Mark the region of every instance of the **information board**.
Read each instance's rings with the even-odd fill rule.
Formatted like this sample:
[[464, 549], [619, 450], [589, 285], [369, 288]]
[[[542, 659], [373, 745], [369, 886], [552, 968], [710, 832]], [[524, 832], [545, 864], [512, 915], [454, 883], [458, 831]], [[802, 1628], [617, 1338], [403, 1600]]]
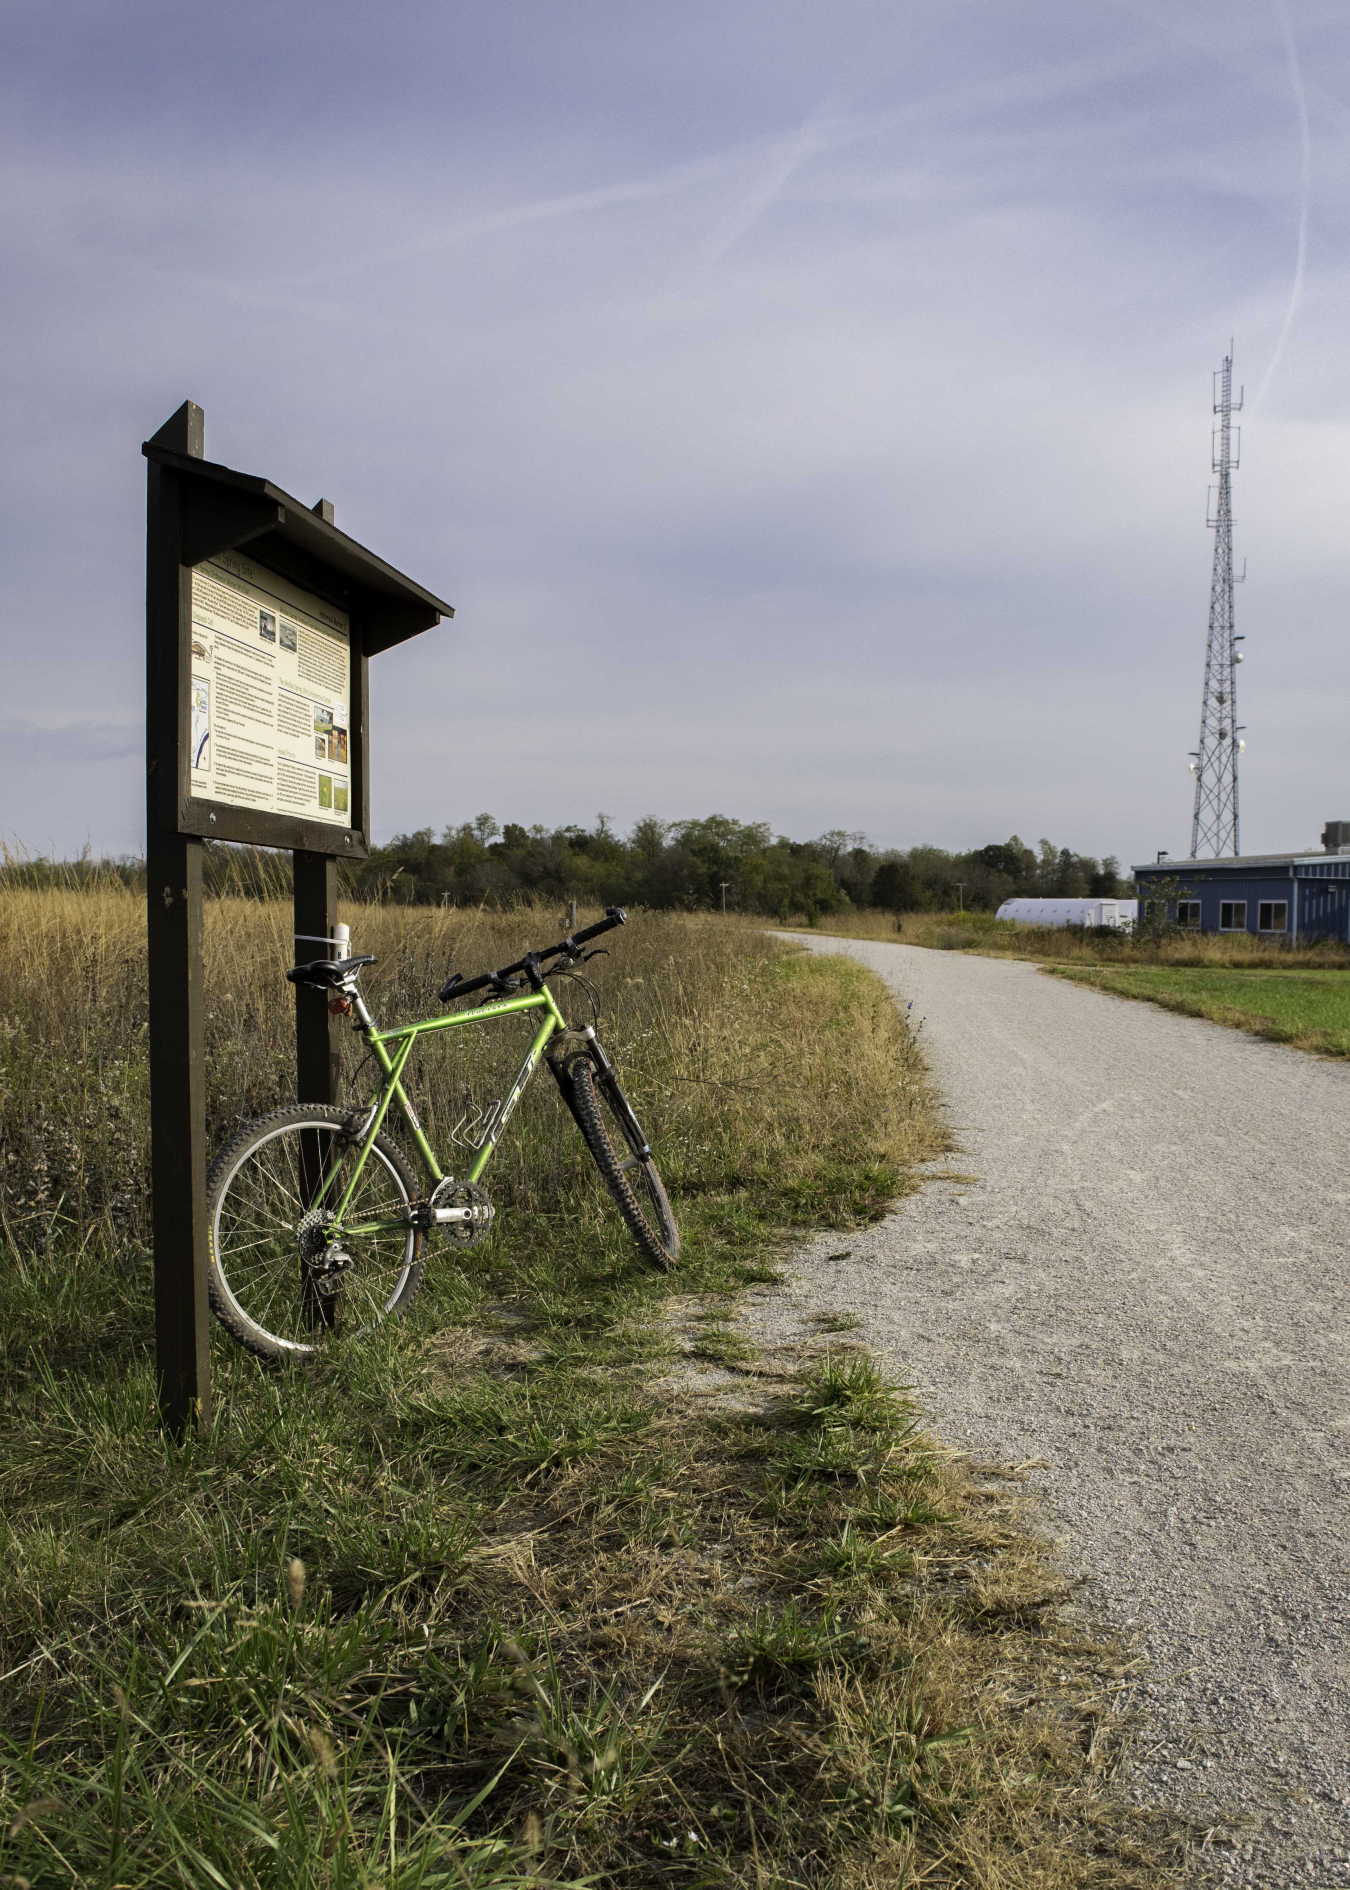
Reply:
[[[310, 957], [336, 938], [340, 861], [366, 858], [369, 835], [367, 705], [368, 662], [453, 615], [452, 608], [336, 528], [331, 503], [307, 504], [264, 478], [205, 459], [205, 416], [187, 400], [141, 448], [148, 463], [146, 570], [146, 898], [156, 1379], [162, 1420], [176, 1435], [211, 1422], [210, 1246], [205, 1184], [210, 1158], [206, 1110], [206, 971], [203, 946], [204, 869], [210, 841], [291, 851], [294, 933]], [[295, 987], [296, 1098], [304, 1105], [334, 1105], [339, 1100], [346, 1029], [320, 986]]]
[[351, 827], [352, 801], [350, 734], [351, 682], [351, 629], [347, 613], [239, 554], [230, 550], [191, 569], [191, 622], [189, 791], [192, 797], [239, 808]]

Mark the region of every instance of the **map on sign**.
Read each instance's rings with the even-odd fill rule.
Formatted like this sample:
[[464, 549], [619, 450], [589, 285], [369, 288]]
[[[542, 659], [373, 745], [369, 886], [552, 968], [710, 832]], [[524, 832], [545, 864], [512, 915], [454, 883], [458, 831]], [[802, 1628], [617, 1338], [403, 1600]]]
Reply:
[[236, 553], [226, 553], [192, 569], [191, 654], [189, 689], [190, 792], [193, 796], [247, 809], [320, 821], [351, 827], [350, 690], [350, 626], [347, 614]]

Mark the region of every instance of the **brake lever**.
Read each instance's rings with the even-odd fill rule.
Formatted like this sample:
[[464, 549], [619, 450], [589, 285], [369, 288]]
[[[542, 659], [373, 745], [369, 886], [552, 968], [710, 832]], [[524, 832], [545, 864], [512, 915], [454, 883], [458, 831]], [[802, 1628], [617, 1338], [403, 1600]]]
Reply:
[[587, 952], [579, 949], [574, 949], [561, 957], [544, 977], [561, 974], [565, 975], [570, 969], [586, 962], [591, 958], [598, 955], [610, 955], [606, 950], [598, 950]]

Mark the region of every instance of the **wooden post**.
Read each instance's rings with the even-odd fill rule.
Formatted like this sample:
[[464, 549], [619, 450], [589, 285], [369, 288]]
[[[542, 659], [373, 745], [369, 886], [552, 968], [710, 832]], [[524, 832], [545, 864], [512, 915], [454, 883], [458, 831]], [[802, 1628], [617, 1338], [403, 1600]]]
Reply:
[[[311, 986], [296, 986], [297, 1102], [336, 1103], [340, 1092], [341, 1060], [340, 1020], [328, 1011], [328, 993]], [[297, 961], [329, 954], [312, 942], [317, 938], [331, 939], [337, 920], [337, 862], [332, 856], [299, 850], [293, 850], [293, 895]], [[333, 503], [322, 498], [311, 508], [327, 525], [336, 522]]]
[[[210, 1421], [211, 1403], [206, 1205], [205, 1053], [202, 960], [202, 840], [177, 832], [183, 509], [179, 480], [152, 463], [149, 469], [147, 536], [147, 908], [156, 1372], [160, 1411], [165, 1426], [177, 1434]], [[166, 448], [200, 458], [204, 454], [202, 411], [187, 402], [154, 438]]]
[[[341, 1067], [340, 1018], [329, 1013], [327, 989], [296, 985], [296, 1097], [298, 1102], [326, 1104], [338, 1101]], [[296, 849], [293, 854], [295, 957], [297, 962], [335, 955], [316, 940], [330, 938], [337, 919], [337, 863], [332, 857]], [[308, 1130], [301, 1135], [300, 1183], [302, 1204], [308, 1209], [318, 1199], [324, 1176], [324, 1145], [318, 1135]], [[319, 1292], [307, 1270], [302, 1289], [308, 1321], [314, 1331], [340, 1324], [341, 1296]]]
[[[339, 1099], [341, 1066], [341, 1019], [329, 1013], [327, 991], [313, 986], [296, 985], [296, 1097], [298, 1102], [335, 1103]], [[297, 850], [293, 854], [294, 894], [294, 930], [298, 937], [295, 950], [296, 963], [328, 955], [313, 939], [331, 937], [337, 918], [338, 863], [332, 856]]]

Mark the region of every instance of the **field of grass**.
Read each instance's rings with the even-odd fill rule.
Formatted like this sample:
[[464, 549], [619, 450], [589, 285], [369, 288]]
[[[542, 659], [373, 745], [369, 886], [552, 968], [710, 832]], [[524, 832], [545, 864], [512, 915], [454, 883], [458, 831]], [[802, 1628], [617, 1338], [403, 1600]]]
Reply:
[[[1061, 1577], [1019, 1517], [1016, 1478], [975, 1470], [932, 1443], [906, 1397], [840, 1339], [785, 1380], [764, 1376], [734, 1339], [736, 1290], [766, 1278], [792, 1230], [866, 1223], [943, 1144], [923, 1070], [894, 1004], [860, 967], [786, 953], [748, 922], [640, 916], [599, 963], [605, 1033], [670, 1180], [689, 1260], [674, 1279], [642, 1268], [548, 1082], [535, 1085], [487, 1182], [501, 1213], [482, 1247], [434, 1252], [413, 1314], [363, 1347], [339, 1341], [317, 1366], [273, 1371], [216, 1338], [217, 1414], [209, 1434], [175, 1445], [156, 1432], [149, 1343], [144, 948], [140, 901], [109, 887], [0, 898], [0, 1368], [0, 1884], [208, 1890], [526, 1885], [989, 1886], [1153, 1885], [1175, 1881], [1179, 1839], [1123, 1802], [1109, 1782], [1126, 1659], [1070, 1627], [1059, 1610]], [[288, 906], [224, 898], [207, 908], [208, 1082], [212, 1137], [292, 1094]], [[555, 917], [350, 908], [355, 947], [379, 953], [368, 996], [379, 1017], [414, 1015], [452, 964], [471, 973], [553, 933]], [[511, 1065], [520, 1045], [441, 1038], [412, 1089], [436, 1143]], [[703, 1307], [707, 1357], [736, 1368], [753, 1397], [720, 1415], [682, 1388], [701, 1360], [678, 1355], [664, 1307], [672, 1293]]]
[[1325, 970], [1204, 970], [1165, 965], [1113, 968], [1055, 967], [1056, 974], [1118, 996], [1141, 999], [1184, 1014], [1203, 1018], [1309, 1051], [1339, 1057], [1350, 1056], [1350, 981], [1344, 972]]

